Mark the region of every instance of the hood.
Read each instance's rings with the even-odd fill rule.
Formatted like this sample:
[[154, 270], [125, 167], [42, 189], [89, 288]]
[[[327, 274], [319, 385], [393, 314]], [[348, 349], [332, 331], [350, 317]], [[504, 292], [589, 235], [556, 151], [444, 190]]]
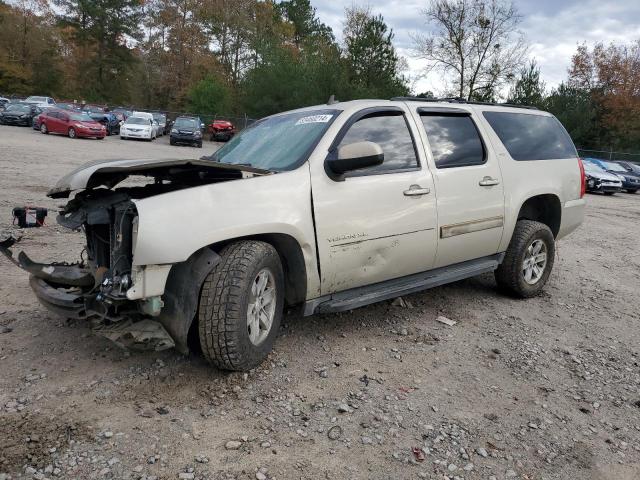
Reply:
[[[240, 178], [270, 174], [269, 171], [242, 165], [235, 165], [220, 163], [209, 160], [200, 160], [188, 159], [184, 160], [172, 159], [139, 159], [135, 160], [111, 160], [90, 162], [80, 167], [61, 178], [46, 194], [52, 198], [67, 198], [71, 192], [78, 190], [91, 189], [98, 187], [104, 187], [111, 188], [130, 176], [137, 175], [152, 177], [159, 179], [171, 179], [172, 175], [179, 176], [189, 172], [192, 177], [203, 178], [211, 177], [215, 178], [225, 177]], [[204, 183], [208, 183], [205, 179]]]
[[611, 173], [605, 172], [601, 172], [585, 171], [586, 175], [590, 177], [596, 178], [600, 180], [615, 181], [621, 181], [619, 176]]

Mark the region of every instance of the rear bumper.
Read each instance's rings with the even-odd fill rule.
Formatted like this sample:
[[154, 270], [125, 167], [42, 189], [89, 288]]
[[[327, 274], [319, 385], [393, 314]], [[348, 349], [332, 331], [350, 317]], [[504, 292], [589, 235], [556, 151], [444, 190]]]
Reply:
[[583, 223], [584, 217], [584, 212], [586, 205], [585, 198], [581, 199], [573, 200], [565, 202], [562, 211], [561, 223], [557, 238], [559, 239], [568, 235], [578, 228]]

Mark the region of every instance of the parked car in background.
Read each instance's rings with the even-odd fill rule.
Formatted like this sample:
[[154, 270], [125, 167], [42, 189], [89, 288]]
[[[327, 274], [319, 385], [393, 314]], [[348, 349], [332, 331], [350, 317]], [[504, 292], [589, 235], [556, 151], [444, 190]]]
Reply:
[[141, 139], [151, 141], [156, 137], [156, 129], [153, 124], [153, 120], [145, 116], [138, 116], [134, 115], [127, 118], [120, 127], [120, 139]]
[[4, 97], [0, 97], [0, 111], [2, 111], [6, 108], [5, 107], [10, 101], [8, 98]]
[[624, 161], [618, 161], [615, 163], [617, 163], [627, 170], [627, 172], [638, 174], [640, 174], [640, 165], [632, 162]]
[[60, 103], [56, 103], [55, 107], [61, 109], [72, 111], [81, 111], [81, 107], [79, 104], [71, 102], [62, 102]]
[[106, 132], [106, 127], [93, 119], [90, 115], [85, 112], [73, 112], [60, 109], [54, 109], [41, 114], [40, 121], [40, 131], [44, 134], [53, 133], [66, 135], [70, 138], [91, 138], [104, 139]]
[[100, 106], [90, 105], [85, 105], [82, 110], [90, 115], [92, 119], [105, 126], [107, 136], [108, 135], [117, 135], [120, 130], [120, 121], [116, 115], [108, 111], [108, 108]]
[[132, 116], [133, 112], [132, 110], [124, 108], [125, 107], [116, 107], [111, 110], [111, 111], [121, 122], [125, 121], [128, 117]]
[[166, 135], [169, 131], [168, 128], [168, 124], [166, 114], [156, 112], [151, 115], [153, 115], [153, 119], [158, 122], [159, 127], [158, 132], [158, 136]]
[[586, 190], [589, 192], [600, 192], [609, 195], [620, 192], [622, 189], [622, 181], [617, 175], [609, 173], [598, 165], [586, 159], [583, 159], [583, 164], [585, 172]]
[[38, 107], [40, 111], [40, 113], [33, 118], [32, 127], [35, 130], [40, 130], [42, 116], [47, 112], [58, 108], [56, 104], [56, 107], [51, 106], [43, 107]]
[[215, 120], [208, 126], [208, 130], [210, 137], [210, 141], [221, 141], [225, 142], [230, 140], [236, 133], [234, 125], [230, 122], [225, 120]]
[[30, 103], [34, 104], [38, 106], [53, 106], [57, 103], [55, 101], [52, 97], [42, 96], [29, 96], [23, 101], [26, 103]]
[[8, 103], [4, 111], [0, 112], [0, 124], [24, 126], [31, 126], [34, 118], [43, 111], [35, 105], [26, 103]]
[[640, 175], [629, 171], [621, 165], [616, 162], [590, 158], [586, 159], [587, 160], [597, 165], [608, 172], [619, 177], [622, 182], [622, 189], [627, 191], [629, 193], [636, 193], [640, 188]]
[[175, 145], [180, 144], [197, 146], [198, 148], [202, 148], [202, 131], [203, 125], [199, 117], [185, 116], [180, 116], [176, 118], [170, 132], [170, 144]]

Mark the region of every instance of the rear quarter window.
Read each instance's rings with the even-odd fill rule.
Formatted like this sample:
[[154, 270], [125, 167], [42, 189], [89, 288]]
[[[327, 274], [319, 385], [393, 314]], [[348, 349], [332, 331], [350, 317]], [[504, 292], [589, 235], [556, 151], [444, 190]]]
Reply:
[[482, 114], [497, 135], [513, 159], [519, 161], [577, 158], [577, 153], [573, 142], [560, 122], [553, 116], [519, 113], [486, 111]]

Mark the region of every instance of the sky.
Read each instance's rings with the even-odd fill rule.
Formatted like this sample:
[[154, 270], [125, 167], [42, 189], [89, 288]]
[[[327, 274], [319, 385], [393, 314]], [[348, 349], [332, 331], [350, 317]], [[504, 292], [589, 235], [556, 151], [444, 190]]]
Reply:
[[[567, 71], [578, 44], [586, 43], [590, 47], [599, 42], [607, 43], [611, 42], [626, 43], [640, 39], [640, 0], [514, 0], [515, 6], [523, 18], [520, 28], [529, 44], [529, 56], [535, 59], [541, 70], [541, 76], [548, 88], [553, 88], [567, 78]], [[428, 32], [428, 26], [419, 12], [429, 4], [429, 0], [362, 0], [354, 3], [358, 5], [370, 5], [373, 14], [382, 14], [386, 22], [395, 32], [394, 44], [400, 56], [405, 57], [409, 65], [409, 75], [413, 80], [412, 88], [415, 93], [430, 91], [441, 94], [446, 83], [441, 74], [436, 72], [425, 75], [425, 61], [413, 58], [411, 32]], [[354, 0], [311, 0], [321, 21], [332, 27], [339, 40], [343, 27], [344, 9], [353, 5]]]

